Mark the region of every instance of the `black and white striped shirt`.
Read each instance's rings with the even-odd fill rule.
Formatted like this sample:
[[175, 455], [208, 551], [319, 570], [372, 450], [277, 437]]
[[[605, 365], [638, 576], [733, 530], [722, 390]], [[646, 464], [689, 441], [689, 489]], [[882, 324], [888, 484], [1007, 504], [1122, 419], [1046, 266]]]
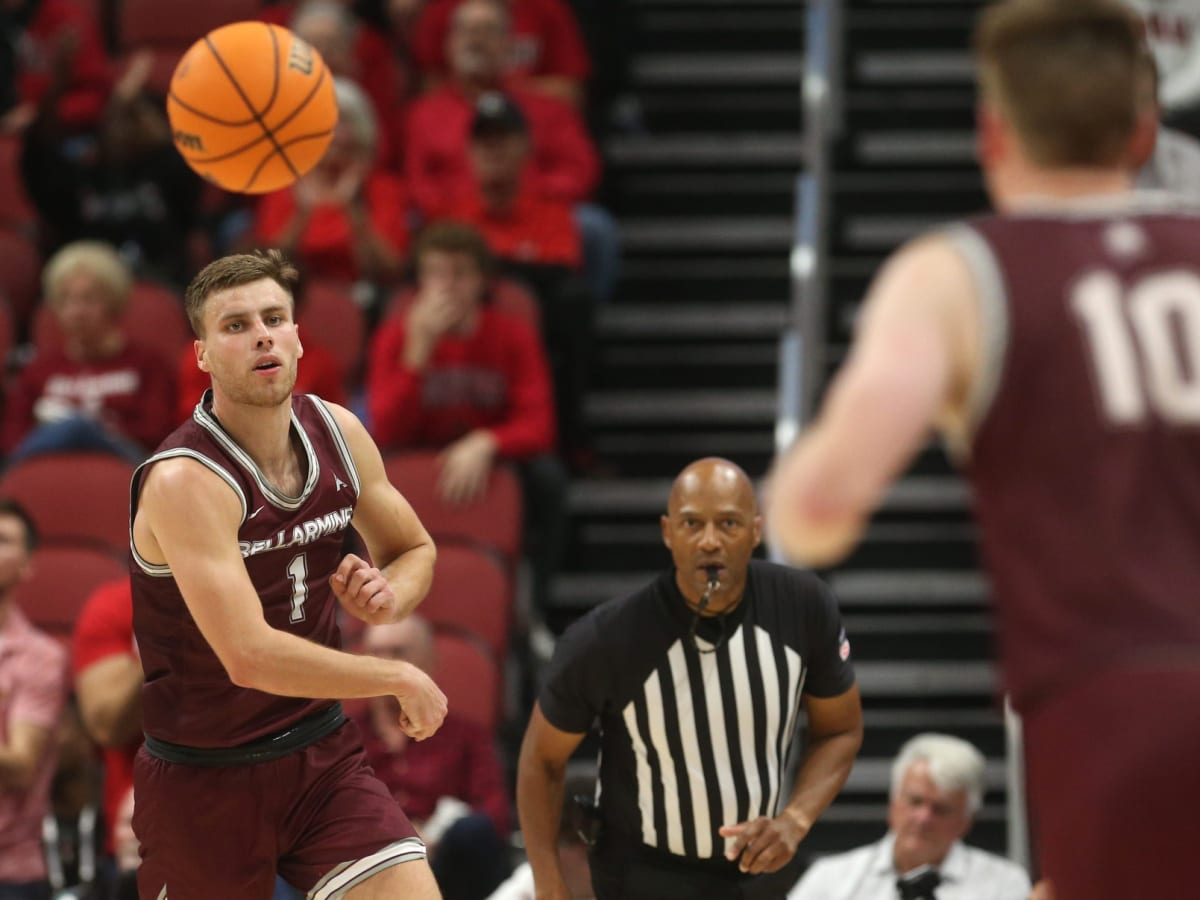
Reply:
[[[549, 723], [568, 733], [586, 733], [598, 718], [601, 733], [600, 802], [606, 835], [691, 859], [722, 858], [726, 845], [717, 829], [762, 815], [774, 816], [785, 802], [784, 767], [797, 727], [802, 694], [825, 698], [839, 695], [853, 687], [854, 675], [836, 601], [828, 587], [812, 574], [755, 560], [750, 564], [745, 597], [725, 621], [702, 619], [698, 637], [706, 650], [719, 643], [716, 652], [701, 653], [687, 634], [693, 618], [669, 571], [635, 594], [601, 605], [573, 625], [560, 640], [538, 702]], [[723, 643], [717, 640], [722, 627], [730, 635]]]

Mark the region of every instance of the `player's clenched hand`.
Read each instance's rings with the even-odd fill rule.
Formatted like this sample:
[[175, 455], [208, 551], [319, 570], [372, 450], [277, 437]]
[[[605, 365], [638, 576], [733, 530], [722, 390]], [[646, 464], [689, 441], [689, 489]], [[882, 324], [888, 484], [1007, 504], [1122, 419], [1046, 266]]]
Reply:
[[795, 819], [785, 814], [775, 818], [759, 817], [747, 822], [722, 827], [719, 832], [722, 836], [736, 838], [724, 855], [731, 861], [737, 860], [740, 854], [739, 867], [742, 872], [757, 874], [777, 871], [791, 860], [806, 832]]
[[335, 596], [344, 609], [352, 615], [369, 624], [382, 624], [392, 622], [396, 615], [397, 601], [391, 585], [379, 570], [354, 554], [347, 554], [342, 560], [329, 582]]
[[427, 674], [415, 666], [405, 663], [404, 684], [395, 694], [400, 703], [399, 724], [404, 733], [418, 741], [428, 738], [438, 730], [447, 713], [447, 700], [442, 691]]

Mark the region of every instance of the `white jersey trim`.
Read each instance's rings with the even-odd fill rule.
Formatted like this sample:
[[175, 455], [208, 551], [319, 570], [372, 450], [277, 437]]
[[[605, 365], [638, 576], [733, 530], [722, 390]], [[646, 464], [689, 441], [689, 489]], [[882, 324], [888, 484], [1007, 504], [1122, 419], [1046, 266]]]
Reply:
[[396, 842], [375, 853], [357, 860], [340, 864], [320, 880], [307, 894], [307, 900], [341, 900], [350, 889], [383, 870], [402, 863], [426, 859], [426, 846], [419, 838], [411, 837]]
[[1001, 385], [1010, 338], [1010, 330], [1006, 286], [996, 258], [987, 242], [978, 231], [966, 225], [957, 225], [946, 230], [946, 236], [951, 246], [964, 260], [972, 274], [976, 289], [981, 354], [975, 378], [966, 401], [964, 416], [965, 434], [961, 436], [964, 445], [950, 448], [961, 459], [969, 455], [969, 449], [989, 412]]
[[252, 457], [231, 438], [215, 418], [203, 406], [210, 392], [206, 393], [193, 412], [193, 419], [207, 431], [252, 477], [263, 494], [271, 504], [287, 511], [298, 510], [308, 498], [318, 481], [320, 471], [316, 453], [307, 434], [293, 409], [291, 413], [291, 422], [300, 438], [306, 456], [308, 472], [305, 484], [299, 496], [291, 497], [284, 494], [268, 481]]
[[[240, 486], [224, 467], [195, 450], [188, 448], [174, 448], [154, 455], [141, 464], [134, 473], [133, 479], [138, 486], [138, 494], [140, 498], [141, 486], [138, 474], [156, 462], [172, 458], [189, 458], [201, 463], [223, 479], [233, 490], [237, 496], [241, 507], [241, 519], [239, 527], [246, 522], [248, 510], [247, 500]], [[155, 577], [171, 577], [171, 570], [168, 565], [150, 563], [141, 556], [135, 545], [133, 535], [133, 515], [131, 515], [129, 531], [130, 535], [130, 548], [133, 559], [145, 574]]]
[[315, 395], [308, 395], [314, 406], [326, 423], [351, 480], [356, 496], [361, 495], [361, 480], [351, 451], [342, 429], [329, 409], [325, 401]]

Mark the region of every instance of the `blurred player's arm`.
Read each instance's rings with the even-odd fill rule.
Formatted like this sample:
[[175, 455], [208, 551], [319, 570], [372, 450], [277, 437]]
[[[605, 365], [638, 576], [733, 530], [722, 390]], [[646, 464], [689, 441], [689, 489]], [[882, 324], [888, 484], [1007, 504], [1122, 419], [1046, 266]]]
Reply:
[[432, 583], [436, 552], [434, 542], [405, 498], [388, 480], [380, 451], [364, 426], [354, 414], [340, 406], [326, 404], [340, 426], [352, 453], [360, 479], [360, 492], [352, 523], [363, 538], [372, 559], [390, 588], [392, 599], [387, 606], [363, 614], [339, 596], [348, 611], [372, 625], [397, 621], [409, 614], [425, 597]]
[[[133, 529], [134, 543], [143, 559], [167, 562], [194, 621], [235, 684], [280, 696], [340, 699], [395, 695], [403, 708], [401, 722], [409, 736], [421, 739], [435, 732], [445, 714], [445, 698], [426, 674], [408, 663], [345, 653], [269, 626], [264, 616], [262, 604], [241, 557], [237, 538], [242, 512], [237, 496], [221, 477], [193, 459], [181, 458], [157, 462], [145, 476]], [[279, 579], [288, 577], [281, 564]]]
[[558, 838], [563, 806], [565, 777], [567, 761], [586, 735], [565, 732], [550, 724], [543, 714], [540, 705], [535, 704], [521, 747], [518, 764], [517, 793], [518, 814], [527, 854], [534, 876], [536, 900], [568, 900], [571, 896], [562, 873], [558, 850]]
[[829, 565], [841, 559], [855, 546], [868, 520], [890, 486], [926, 443], [933, 425], [960, 419], [979, 344], [974, 280], [966, 263], [943, 236], [923, 238], [902, 249], [885, 265], [868, 293], [852, 352], [833, 383], [819, 416], [778, 463], [769, 488], [768, 511], [770, 535], [789, 558], [810, 566]]
[[31, 787], [41, 761], [47, 751], [52, 735], [49, 728], [26, 721], [17, 721], [9, 725], [6, 740], [0, 743], [0, 789], [16, 791], [24, 791]]

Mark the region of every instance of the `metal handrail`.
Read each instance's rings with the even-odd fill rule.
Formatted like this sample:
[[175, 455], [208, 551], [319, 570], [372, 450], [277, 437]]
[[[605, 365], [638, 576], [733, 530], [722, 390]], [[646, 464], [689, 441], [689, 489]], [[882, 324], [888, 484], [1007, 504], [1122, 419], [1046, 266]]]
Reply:
[[790, 260], [792, 285], [789, 321], [779, 344], [779, 385], [775, 437], [776, 451], [785, 450], [812, 415], [825, 365], [825, 332], [828, 274], [828, 235], [831, 183], [831, 146], [841, 129], [840, 63], [841, 57], [841, 0], [810, 0], [806, 14], [805, 66], [800, 91], [804, 122], [804, 146], [805, 170], [797, 176], [795, 190], [795, 233]]

